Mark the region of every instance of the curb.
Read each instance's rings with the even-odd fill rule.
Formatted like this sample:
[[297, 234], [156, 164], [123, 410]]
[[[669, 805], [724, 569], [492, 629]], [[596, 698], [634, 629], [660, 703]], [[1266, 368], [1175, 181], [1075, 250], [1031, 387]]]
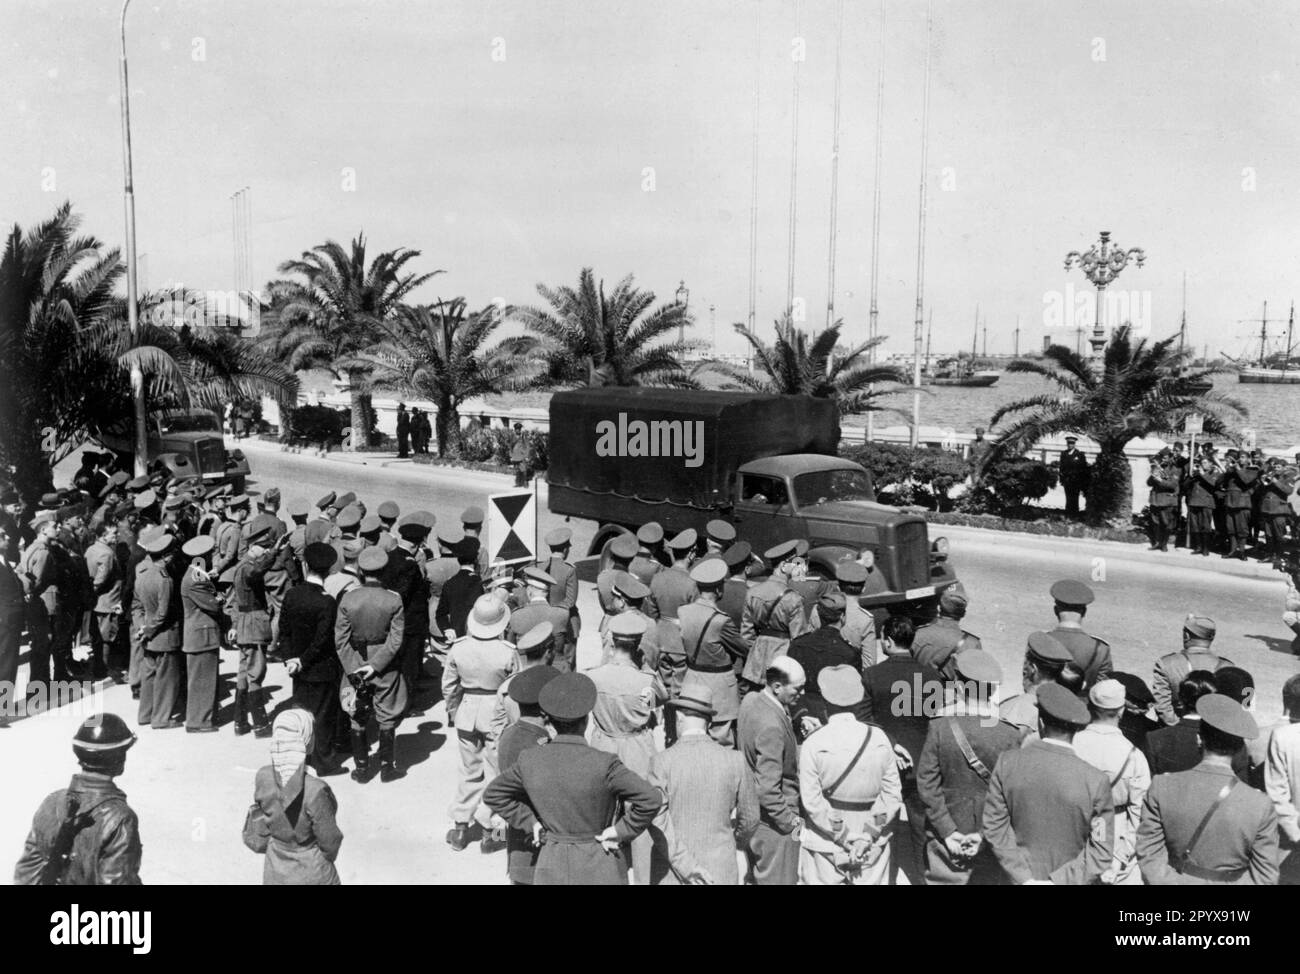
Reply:
[[1217, 553], [1207, 559], [1181, 550], [1166, 552], [1151, 551], [1147, 546], [1120, 542], [977, 528], [961, 525], [929, 524], [930, 536], [964, 537], [992, 541], [998, 535], [1016, 543], [1041, 549], [1047, 549], [1068, 546], [1072, 552], [1091, 551], [1100, 556], [1108, 556], [1146, 564], [1199, 570], [1216, 575], [1267, 580], [1279, 580], [1283, 577], [1267, 563], [1221, 559]]

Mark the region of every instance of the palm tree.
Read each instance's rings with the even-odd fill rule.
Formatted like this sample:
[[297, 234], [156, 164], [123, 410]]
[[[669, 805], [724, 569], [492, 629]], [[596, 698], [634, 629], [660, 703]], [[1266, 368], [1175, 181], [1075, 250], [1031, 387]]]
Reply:
[[1206, 434], [1227, 435], [1236, 419], [1248, 415], [1242, 403], [1220, 393], [1198, 389], [1197, 384], [1218, 369], [1185, 369], [1190, 353], [1176, 350], [1176, 336], [1150, 344], [1144, 339], [1134, 341], [1129, 323], [1115, 329], [1105, 349], [1100, 370], [1095, 373], [1088, 361], [1066, 345], [1049, 346], [1042, 361], [1016, 360], [1007, 371], [1039, 374], [1056, 385], [1060, 393], [1034, 396], [1001, 406], [989, 421], [993, 427], [1005, 417], [1013, 417], [983, 458], [983, 468], [1000, 457], [1021, 455], [1039, 441], [1058, 433], [1073, 432], [1091, 438], [1100, 448], [1086, 493], [1089, 520], [1123, 526], [1131, 521], [1132, 484], [1130, 463], [1124, 452], [1127, 443], [1152, 433], [1177, 433], [1188, 414], [1203, 414]]
[[443, 271], [425, 274], [403, 273], [404, 266], [421, 252], [405, 248], [380, 253], [367, 267], [365, 238], [363, 233], [352, 241], [350, 253], [333, 239], [278, 266], [281, 274], [299, 274], [303, 280], [276, 280], [268, 286], [271, 308], [264, 320], [264, 345], [291, 369], [324, 368], [348, 385], [352, 416], [352, 450], [368, 449], [372, 413], [366, 379], [370, 365], [360, 357], [383, 338], [382, 326], [398, 312], [409, 293]]
[[843, 416], [880, 410], [879, 398], [899, 390], [877, 386], [905, 382], [907, 378], [894, 366], [877, 364], [868, 360], [868, 353], [888, 337], [879, 336], [837, 353], [843, 323], [839, 319], [830, 327], [812, 337], [795, 327], [788, 313], [775, 323], [776, 341], [768, 346], [751, 330], [739, 323], [734, 326], [735, 331], [745, 337], [751, 346], [754, 364], [762, 371], [756, 374], [725, 363], [714, 363], [712, 368], [743, 388], [770, 394], [802, 395], [835, 399]]
[[[50, 484], [50, 467], [86, 439], [112, 429], [130, 428], [133, 414], [129, 375], [133, 363], [142, 366], [147, 404], [154, 411], [193, 406], [218, 407], [233, 396], [296, 395], [296, 380], [289, 372], [260, 354], [247, 340], [207, 327], [176, 330], [154, 323], [143, 313], [136, 336], [129, 331], [126, 301], [114, 292], [124, 272], [117, 249], [104, 252], [100, 240], [79, 234], [81, 220], [66, 203], [47, 221], [25, 232], [14, 226], [0, 261], [0, 460], [15, 467], [17, 489], [30, 502]], [[155, 298], [148, 294], [139, 301], [143, 309]]]
[[661, 341], [671, 333], [693, 323], [686, 306], [677, 302], [663, 304], [651, 311], [655, 293], [634, 287], [632, 274], [624, 277], [607, 296], [602, 281], [597, 285], [591, 268], [582, 268], [578, 288], [537, 286], [538, 293], [551, 305], [549, 309], [530, 307], [519, 309], [514, 315], [541, 340], [537, 350], [541, 368], [534, 384], [541, 386], [651, 385], [693, 388], [697, 385], [686, 373], [681, 357], [696, 346], [689, 341]]
[[436, 434], [439, 456], [446, 456], [449, 446], [455, 451], [459, 430], [459, 409], [466, 399], [500, 392], [514, 385], [514, 379], [527, 365], [523, 357], [537, 342], [527, 337], [509, 338], [485, 349], [487, 341], [501, 324], [506, 312], [494, 304], [469, 314], [463, 297], [452, 300], [419, 307], [403, 307], [382, 326], [383, 338], [373, 349], [357, 357], [372, 370], [368, 388], [431, 401], [436, 404]]

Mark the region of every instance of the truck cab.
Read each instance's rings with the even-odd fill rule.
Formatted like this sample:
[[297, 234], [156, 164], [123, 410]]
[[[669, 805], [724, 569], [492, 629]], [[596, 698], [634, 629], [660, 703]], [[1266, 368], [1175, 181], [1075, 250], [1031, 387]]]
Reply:
[[890, 584], [889, 590], [862, 598], [864, 606], [885, 605], [898, 599], [915, 600], [932, 597], [956, 581], [947, 560], [947, 541], [941, 537], [929, 543], [926, 519], [877, 502], [870, 475], [861, 465], [845, 459], [817, 454], [792, 454], [759, 459], [741, 466], [737, 471], [736, 488], [730, 519], [739, 533], [758, 553], [792, 537], [805, 538], [810, 545], [809, 563], [821, 576], [834, 577], [834, 564], [845, 558], [858, 558], [868, 550]]
[[[203, 409], [186, 409], [148, 416], [147, 467], [152, 470], [161, 467], [173, 478], [199, 477], [208, 485], [230, 483], [236, 492], [243, 492], [250, 471], [247, 459], [240, 449], [226, 450], [221, 423], [216, 413]], [[116, 430], [102, 432], [99, 438], [102, 445], [128, 460], [134, 455], [133, 432]]]

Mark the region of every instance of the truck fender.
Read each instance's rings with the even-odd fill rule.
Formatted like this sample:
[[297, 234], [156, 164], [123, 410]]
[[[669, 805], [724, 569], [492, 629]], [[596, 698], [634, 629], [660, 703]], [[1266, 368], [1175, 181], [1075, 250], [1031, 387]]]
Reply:
[[181, 453], [170, 452], [160, 454], [152, 460], [151, 465], [161, 464], [168, 472], [170, 476], [176, 479], [184, 479], [196, 475], [197, 471], [187, 456]]
[[594, 535], [588, 551], [588, 557], [600, 557], [600, 571], [607, 569], [611, 560], [607, 550], [610, 543], [616, 538], [622, 535], [634, 535], [631, 531], [622, 525], [614, 524], [607, 524], [601, 526]]
[[835, 579], [835, 564], [847, 558], [856, 559], [858, 555], [858, 549], [842, 545], [827, 545], [817, 547], [810, 550], [807, 557], [809, 566], [825, 577], [831, 579]]

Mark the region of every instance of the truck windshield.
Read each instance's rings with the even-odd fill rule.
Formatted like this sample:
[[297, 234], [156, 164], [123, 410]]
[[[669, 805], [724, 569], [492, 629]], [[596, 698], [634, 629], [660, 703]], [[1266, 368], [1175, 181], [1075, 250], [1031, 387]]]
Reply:
[[868, 476], [863, 471], [850, 469], [832, 469], [801, 474], [794, 477], [794, 488], [797, 504], [801, 507], [835, 501], [875, 501]]
[[215, 415], [210, 413], [192, 413], [188, 414], [178, 414], [159, 419], [160, 430], [162, 434], [194, 432], [221, 432], [221, 428]]

